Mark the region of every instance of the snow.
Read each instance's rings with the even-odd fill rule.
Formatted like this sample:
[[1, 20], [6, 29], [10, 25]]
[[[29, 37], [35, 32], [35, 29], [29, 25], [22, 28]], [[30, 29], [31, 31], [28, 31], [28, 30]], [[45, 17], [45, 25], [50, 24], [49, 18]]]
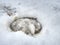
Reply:
[[[60, 0], [0, 0], [0, 45], [60, 45]], [[6, 14], [6, 11], [5, 13], [1, 7], [1, 6], [6, 5], [8, 5], [7, 6], [9, 5], [14, 8], [16, 8], [17, 12], [16, 15], [20, 15], [17, 17], [21, 16], [19, 17], [28, 16], [33, 17], [37, 17], [40, 22], [41, 22], [43, 27], [41, 33], [35, 37], [29, 36], [23, 33], [24, 32], [18, 32], [20, 31], [16, 32], [12, 32], [11, 29], [10, 29], [8, 24], [13, 20], [11, 19], [15, 19], [11, 17]]]

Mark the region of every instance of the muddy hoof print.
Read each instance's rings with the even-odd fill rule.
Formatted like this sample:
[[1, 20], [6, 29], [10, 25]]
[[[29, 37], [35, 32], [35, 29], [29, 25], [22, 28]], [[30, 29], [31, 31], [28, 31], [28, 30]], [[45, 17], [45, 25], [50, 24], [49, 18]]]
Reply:
[[38, 18], [30, 17], [20, 17], [22, 18], [15, 19], [10, 25], [11, 30], [15, 32], [20, 31], [21, 31], [28, 35], [33, 35], [37, 34], [41, 31], [42, 27], [41, 23], [36, 19]]

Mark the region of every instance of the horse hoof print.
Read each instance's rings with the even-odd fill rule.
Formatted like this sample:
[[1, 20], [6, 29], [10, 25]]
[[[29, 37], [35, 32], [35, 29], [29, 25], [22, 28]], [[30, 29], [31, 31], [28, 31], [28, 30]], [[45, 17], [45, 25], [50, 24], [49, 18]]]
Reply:
[[18, 18], [13, 21], [10, 25], [11, 30], [15, 32], [20, 31], [21, 31], [28, 35], [35, 35], [39, 33], [42, 29], [42, 25], [41, 24], [37, 19], [38, 18], [30, 17], [20, 17], [22, 18]]

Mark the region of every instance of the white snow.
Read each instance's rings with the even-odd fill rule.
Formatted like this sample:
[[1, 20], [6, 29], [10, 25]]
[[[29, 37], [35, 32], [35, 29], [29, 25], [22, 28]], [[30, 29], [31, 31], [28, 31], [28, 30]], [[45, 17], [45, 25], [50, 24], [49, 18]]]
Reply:
[[[0, 45], [60, 45], [60, 0], [0, 0]], [[10, 17], [5, 13], [7, 12], [3, 12], [1, 6], [2, 5], [9, 5], [14, 8], [16, 8], [17, 12], [16, 16], [17, 15], [20, 15], [17, 17], [21, 16], [19, 17], [28, 16], [33, 17], [37, 17], [40, 22], [41, 22], [43, 27], [41, 32], [39, 36], [38, 34], [36, 37], [29, 36], [23, 33], [24, 32], [18, 32], [20, 31], [16, 32], [12, 32], [11, 29], [10, 29], [8, 24], [12, 21], [12, 17]]]

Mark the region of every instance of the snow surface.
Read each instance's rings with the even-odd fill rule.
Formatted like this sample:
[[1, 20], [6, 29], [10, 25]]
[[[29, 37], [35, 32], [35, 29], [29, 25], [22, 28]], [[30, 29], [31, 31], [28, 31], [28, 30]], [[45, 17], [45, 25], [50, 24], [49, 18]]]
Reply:
[[[60, 0], [0, 0], [0, 45], [60, 45]], [[12, 17], [10, 17], [6, 14], [7, 13], [3, 11], [2, 6], [4, 5], [10, 5], [11, 7], [16, 8], [17, 12], [16, 15], [18, 15], [22, 17], [23, 16], [28, 16], [37, 17], [40, 22], [41, 22], [43, 27], [41, 33], [35, 37], [30, 36], [26, 35], [22, 32], [11, 32], [11, 29], [10, 29], [8, 24], [12, 21]]]

